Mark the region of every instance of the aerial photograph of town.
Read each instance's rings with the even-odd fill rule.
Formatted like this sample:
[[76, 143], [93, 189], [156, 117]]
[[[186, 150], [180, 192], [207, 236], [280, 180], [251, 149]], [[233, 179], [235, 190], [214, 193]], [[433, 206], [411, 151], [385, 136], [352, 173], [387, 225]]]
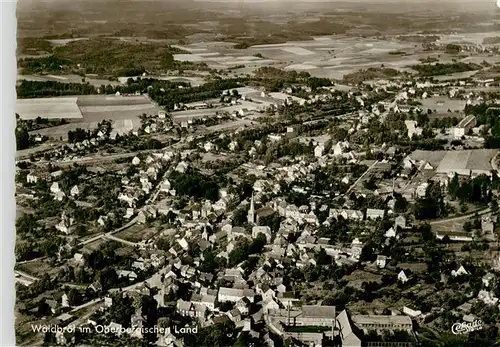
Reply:
[[280, 0], [19, 0], [17, 11], [16, 156], [15, 330], [17, 346], [314, 347], [500, 347], [500, 0], [320, 0], [316, 1]]

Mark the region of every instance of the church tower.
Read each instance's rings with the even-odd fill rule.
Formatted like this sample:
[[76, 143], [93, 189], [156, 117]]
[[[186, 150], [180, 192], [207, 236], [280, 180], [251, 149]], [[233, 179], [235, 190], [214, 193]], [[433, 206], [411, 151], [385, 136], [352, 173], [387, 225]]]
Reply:
[[249, 224], [254, 224], [255, 222], [255, 216], [254, 201], [254, 197], [252, 192], [251, 202], [250, 203], [250, 208], [247, 215], [247, 220]]

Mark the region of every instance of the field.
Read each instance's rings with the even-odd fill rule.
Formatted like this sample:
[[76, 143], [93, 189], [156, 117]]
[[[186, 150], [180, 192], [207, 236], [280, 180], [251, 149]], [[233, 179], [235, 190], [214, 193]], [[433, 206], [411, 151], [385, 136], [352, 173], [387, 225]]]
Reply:
[[498, 151], [499, 150], [495, 150], [481, 149], [477, 150], [445, 151], [427, 151], [417, 150], [410, 155], [411, 158], [418, 161], [426, 161], [434, 168], [437, 173], [449, 173], [456, 172], [460, 174], [467, 175], [472, 171], [478, 174], [483, 173], [487, 174], [492, 170], [491, 161]]
[[[466, 105], [466, 100], [451, 99], [446, 96], [439, 96], [437, 97], [432, 97], [424, 99], [419, 100], [422, 104], [421, 108], [425, 111], [428, 109], [434, 110], [438, 113], [447, 113], [448, 110], [455, 111], [463, 111]], [[459, 118], [463, 117], [460, 115], [452, 115]]]
[[[135, 130], [139, 128], [141, 123], [139, 116], [143, 114], [157, 114], [159, 110], [146, 96], [126, 96], [104, 95], [97, 95], [95, 96], [82, 96], [71, 98], [29, 99], [18, 100], [18, 105], [31, 104], [32, 106], [28, 110], [32, 113], [23, 112], [29, 115], [29, 119], [33, 119], [39, 116], [43, 117], [49, 112], [51, 107], [54, 109], [52, 118], [70, 118], [70, 123], [54, 127], [37, 130], [35, 132], [52, 138], [59, 139], [60, 137], [67, 138], [68, 131], [78, 128], [87, 129], [95, 129], [98, 123], [104, 120], [109, 120], [113, 121], [113, 130], [120, 134]], [[71, 107], [77, 110], [80, 115], [79, 119], [64, 116], [67, 114], [62, 111], [62, 106], [69, 107], [70, 102], [66, 100], [71, 100]], [[37, 107], [41, 104], [41, 110]], [[24, 118], [22, 113], [20, 117]]]
[[147, 227], [144, 225], [136, 224], [114, 235], [115, 236], [124, 240], [136, 243], [150, 238], [158, 232], [153, 228]]
[[[70, 74], [65, 75], [61, 76], [53, 75], [30, 75], [18, 74], [17, 79], [19, 81], [23, 80], [44, 82], [45, 81], [51, 81], [65, 83], [82, 83], [82, 76]], [[110, 81], [105, 79], [101, 79], [96, 76], [86, 75], [85, 81], [94, 86], [99, 87], [103, 85], [108, 85], [117, 86], [122, 84], [117, 81]]]
[[18, 264], [15, 269], [26, 273], [29, 275], [37, 277], [41, 277], [43, 274], [48, 273], [52, 273], [57, 272], [57, 269], [55, 269], [49, 264], [43, 260], [20, 264]]
[[[242, 74], [250, 73], [257, 68], [265, 64], [287, 69], [308, 71], [312, 75], [340, 79], [345, 75], [361, 69], [384, 66], [390, 68], [414, 73], [408, 66], [419, 64], [420, 60], [434, 54], [423, 51], [422, 47], [409, 42], [400, 41], [396, 39], [356, 38], [340, 35], [334, 37], [330, 36], [314, 37], [309, 40], [288, 42], [276, 44], [267, 44], [251, 46], [245, 49], [236, 49], [229, 44], [217, 42], [209, 42], [178, 46], [175, 46], [190, 53], [174, 55], [176, 60], [194, 62], [206, 62], [209, 67], [216, 69], [226, 69], [232, 67], [237, 67], [234, 72]], [[443, 53], [442, 62], [452, 61], [450, 57]], [[393, 54], [397, 51], [401, 54]]]
[[60, 98], [51, 98], [29, 99], [18, 99], [16, 105], [16, 112], [20, 117], [22, 119], [35, 119], [38, 117], [50, 119], [56, 119], [60, 118], [69, 119], [79, 119], [83, 118], [82, 113], [77, 104], [78, 97], [62, 97]]

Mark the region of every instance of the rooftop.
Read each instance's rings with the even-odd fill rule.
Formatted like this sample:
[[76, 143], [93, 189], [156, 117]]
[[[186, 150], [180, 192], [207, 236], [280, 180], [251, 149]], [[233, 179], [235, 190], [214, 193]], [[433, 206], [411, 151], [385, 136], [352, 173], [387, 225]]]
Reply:
[[367, 325], [371, 324], [380, 325], [386, 324], [397, 325], [411, 325], [412, 323], [411, 318], [407, 316], [392, 316], [386, 315], [388, 316], [378, 315], [353, 315], [351, 318], [355, 324]]

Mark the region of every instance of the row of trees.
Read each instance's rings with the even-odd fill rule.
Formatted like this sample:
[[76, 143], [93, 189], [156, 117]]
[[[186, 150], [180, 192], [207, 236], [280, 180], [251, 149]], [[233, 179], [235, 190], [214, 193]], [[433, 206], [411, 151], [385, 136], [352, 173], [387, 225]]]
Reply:
[[97, 89], [92, 85], [85, 83], [63, 83], [52, 81], [33, 81], [23, 80], [16, 88], [18, 98], [31, 98], [52, 97], [70, 95], [88, 95], [97, 94]]

